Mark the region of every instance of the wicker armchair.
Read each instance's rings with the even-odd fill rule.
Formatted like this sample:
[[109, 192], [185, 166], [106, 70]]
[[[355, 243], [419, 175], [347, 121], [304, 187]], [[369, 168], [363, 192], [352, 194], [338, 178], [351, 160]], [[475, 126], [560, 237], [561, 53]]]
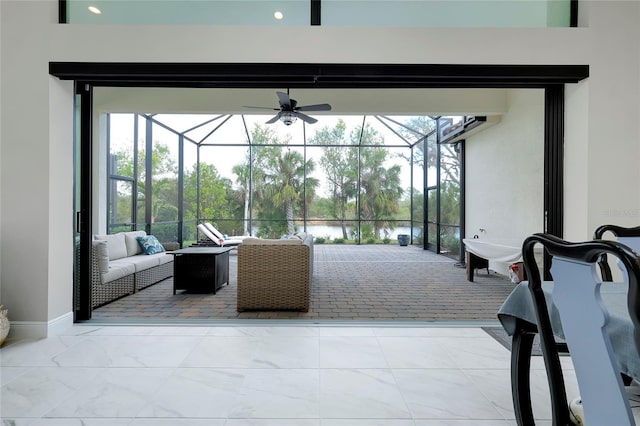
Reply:
[[237, 309], [239, 313], [247, 310], [297, 310], [305, 312], [309, 311], [310, 288], [313, 270], [313, 235], [301, 235], [302, 238], [283, 240], [275, 240], [248, 238], [238, 248], [238, 266]]

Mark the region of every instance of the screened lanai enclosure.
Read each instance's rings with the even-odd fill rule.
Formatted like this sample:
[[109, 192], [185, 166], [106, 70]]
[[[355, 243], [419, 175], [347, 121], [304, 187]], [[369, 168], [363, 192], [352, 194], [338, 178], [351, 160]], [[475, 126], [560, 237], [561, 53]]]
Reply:
[[193, 114], [108, 113], [106, 117], [107, 186], [105, 200], [108, 233], [141, 229], [163, 241], [176, 241], [186, 247], [203, 237], [197, 233], [197, 223], [210, 222], [227, 235], [251, 235], [264, 238], [276, 238], [302, 231], [314, 234], [316, 244], [395, 244], [400, 234], [409, 235], [411, 243], [457, 259], [461, 257], [461, 214], [463, 202], [463, 143], [446, 143], [447, 134], [464, 124], [468, 117], [350, 115], [346, 116], [317, 116], [318, 122], [310, 125], [300, 120], [290, 125], [279, 122], [266, 124], [268, 116], [228, 114], [213, 115]]

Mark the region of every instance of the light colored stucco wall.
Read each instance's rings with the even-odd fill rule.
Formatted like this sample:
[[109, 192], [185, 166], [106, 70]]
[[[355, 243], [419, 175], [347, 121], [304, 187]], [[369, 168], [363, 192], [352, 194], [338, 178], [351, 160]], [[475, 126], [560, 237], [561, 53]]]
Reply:
[[[2, 117], [2, 82], [2, 63], [3, 59], [0, 53], [0, 117]], [[0, 243], [0, 303], [2, 303], [2, 261], [1, 263], [2, 255], [2, 244]], [[2, 222], [2, 173], [0, 173], [0, 225]], [[2, 164], [2, 121], [0, 118], [0, 168]], [[2, 33], [2, 9], [0, 6], [0, 37]], [[2, 241], [2, 226], [0, 226], [0, 242]], [[2, 47], [1, 42], [0, 44], [0, 50]]]
[[469, 138], [464, 142], [466, 163], [465, 172], [466, 193], [465, 206], [466, 237], [470, 238], [477, 234], [482, 238], [493, 239], [513, 239], [521, 241], [529, 234], [543, 231], [544, 101], [544, 91], [540, 89], [510, 90], [508, 97], [508, 110], [499, 123]]
[[589, 215], [584, 213], [588, 211], [589, 187], [588, 183], [589, 171], [587, 167], [589, 152], [587, 117], [588, 117], [588, 92], [589, 80], [575, 84], [565, 86], [565, 128], [572, 130], [565, 132], [564, 190], [564, 239], [576, 241], [589, 238], [589, 230], [593, 231], [589, 224]]
[[639, 195], [640, 171], [640, 136], [638, 118], [640, 103], [640, 84], [638, 79], [640, 64], [640, 2], [593, 2], [588, 2], [590, 31], [585, 42], [593, 46], [594, 54], [590, 55], [590, 78], [588, 84], [588, 101], [587, 120], [582, 124], [587, 126], [588, 132], [586, 144], [588, 148], [587, 162], [585, 166], [587, 170], [588, 199], [587, 206], [588, 217], [587, 226], [590, 233], [598, 226], [605, 223], [614, 223], [627, 226], [640, 225]]
[[588, 64], [592, 68], [588, 84], [566, 94], [572, 120], [566, 131], [568, 139], [587, 130], [584, 145], [573, 143], [567, 147], [566, 155], [572, 159], [578, 149], [586, 162], [573, 168], [587, 167], [588, 181], [567, 175], [566, 190], [587, 185], [586, 208], [574, 209], [586, 228], [573, 230], [576, 237], [588, 238], [594, 227], [604, 222], [637, 223], [638, 217], [612, 217], [607, 210], [636, 212], [640, 205], [639, 176], [640, 105], [637, 101], [640, 90], [639, 51], [640, 3], [624, 1], [589, 1], [585, 9], [587, 28], [498, 28], [339, 28], [317, 27], [289, 28], [146, 26], [96, 26], [56, 25], [57, 0], [5, 1], [0, 3], [0, 86], [2, 114], [0, 118], [1, 250], [0, 268], [1, 298], [11, 311], [13, 324], [49, 329], [52, 322], [69, 314], [69, 304], [49, 303], [51, 297], [72, 298], [71, 274], [74, 251], [66, 238], [59, 240], [58, 228], [69, 230], [73, 212], [63, 199], [70, 199], [72, 170], [65, 161], [59, 166], [54, 150], [60, 149], [69, 129], [52, 123], [64, 118], [56, 110], [72, 111], [72, 97], [66, 95], [69, 87], [52, 85], [48, 72], [48, 61], [216, 62], [387, 63], [544, 64]]

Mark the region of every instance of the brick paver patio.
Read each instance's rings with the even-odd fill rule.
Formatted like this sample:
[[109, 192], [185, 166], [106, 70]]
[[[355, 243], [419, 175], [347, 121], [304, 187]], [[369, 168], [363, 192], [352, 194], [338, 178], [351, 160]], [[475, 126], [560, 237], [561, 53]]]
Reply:
[[156, 319], [165, 321], [171, 319], [212, 320], [255, 318], [272, 319], [347, 320], [495, 321], [497, 309], [515, 286], [505, 277], [494, 273], [478, 272], [474, 282], [467, 282], [465, 270], [449, 258], [412, 246], [404, 247], [396, 245], [331, 245], [315, 244], [314, 249], [315, 259], [311, 294], [310, 311], [306, 313], [286, 311], [261, 311], [236, 313], [237, 255], [234, 250], [230, 257], [230, 284], [221, 288], [216, 294], [187, 294], [183, 292], [172, 295], [172, 278], [94, 310], [92, 318], [100, 320]]

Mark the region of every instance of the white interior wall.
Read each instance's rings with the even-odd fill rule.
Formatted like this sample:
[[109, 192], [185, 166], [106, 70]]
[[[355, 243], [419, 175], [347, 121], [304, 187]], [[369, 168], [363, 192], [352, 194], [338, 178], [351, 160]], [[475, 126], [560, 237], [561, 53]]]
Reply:
[[93, 121], [93, 149], [92, 153], [93, 157], [93, 170], [94, 178], [92, 182], [92, 234], [97, 234], [102, 235], [107, 234], [107, 187], [106, 183], [108, 178], [107, 159], [108, 152], [107, 147], [107, 117], [106, 113], [99, 112], [94, 110]]
[[[506, 111], [506, 89], [304, 89], [291, 89], [291, 98], [298, 100], [299, 105], [319, 104], [327, 102], [331, 104], [331, 112], [314, 112], [313, 116], [349, 114], [404, 115], [429, 114], [436, 115], [500, 115]], [[245, 105], [273, 107], [277, 105], [276, 89], [147, 88], [96, 87], [94, 91], [94, 114], [109, 112], [199, 113], [263, 114], [270, 118], [273, 112], [246, 108]]]
[[[588, 227], [580, 232], [587, 239], [597, 224], [613, 221], [603, 213], [609, 209], [632, 212], [640, 208], [639, 176], [640, 105], [637, 101], [640, 90], [639, 58], [640, 6], [639, 2], [594, 0], [580, 3], [589, 26], [584, 28], [404, 28], [305, 27], [301, 28], [176, 26], [96, 26], [56, 25], [58, 1], [52, 0], [5, 0], [0, 3], [0, 91], [1, 95], [0, 138], [1, 256], [0, 265], [1, 299], [11, 311], [12, 322], [27, 327], [48, 323], [67, 314], [66, 307], [48, 303], [50, 287], [72, 299], [72, 283], [68, 281], [73, 263], [73, 248], [64, 241], [56, 241], [52, 218], [73, 216], [72, 207], [50, 202], [51, 198], [71, 192], [73, 188], [64, 186], [72, 173], [72, 169], [52, 172], [51, 168], [65, 167], [52, 162], [51, 143], [66, 132], [51, 124], [57, 116], [50, 107], [51, 94], [47, 69], [49, 61], [210, 62], [354, 63], [549, 64], [588, 64], [592, 73], [584, 90], [589, 94], [571, 93], [589, 102], [580, 123], [573, 122], [566, 129], [567, 137], [583, 133], [582, 127], [587, 126], [588, 161], [581, 166], [588, 169], [587, 208], [575, 210]], [[73, 110], [72, 99], [60, 97], [54, 108]], [[571, 144], [565, 152], [571, 159], [578, 147]], [[638, 217], [620, 217], [625, 223], [638, 223]], [[568, 176], [568, 184], [580, 185], [580, 179]], [[47, 185], [48, 179], [61, 180]]]
[[589, 187], [588, 181], [589, 169], [585, 166], [588, 162], [589, 152], [589, 142], [588, 128], [585, 124], [588, 116], [588, 92], [589, 80], [566, 86], [565, 91], [565, 128], [572, 130], [565, 133], [564, 147], [565, 151], [564, 168], [564, 219], [563, 223], [564, 237], [570, 241], [580, 241], [590, 238], [589, 232], [593, 233], [589, 226], [589, 216], [584, 213], [588, 211]]
[[465, 182], [466, 186], [465, 207], [466, 237], [470, 238], [477, 234], [480, 238], [495, 239], [523, 240], [528, 235], [535, 232], [542, 232], [543, 218], [543, 168], [544, 138], [544, 91], [531, 89], [509, 90], [508, 99], [508, 112], [503, 115], [499, 123], [465, 140]]
[[[42, 42], [44, 24], [50, 22], [48, 15], [49, 9], [38, 3], [24, 2], [24, 10], [7, 10], [5, 3], [0, 3], [2, 24], [0, 38], [0, 54], [2, 58], [2, 107], [1, 146], [2, 152], [0, 169], [2, 188], [0, 192], [2, 199], [2, 259], [1, 264], [2, 302], [9, 310], [9, 318], [12, 323], [12, 333], [19, 334], [41, 333], [46, 324], [50, 312], [48, 301], [50, 280], [59, 278], [49, 274], [49, 252], [53, 246], [61, 256], [56, 260], [71, 265], [71, 247], [62, 242], [58, 245], [50, 239], [51, 215], [64, 214], [65, 210], [51, 212], [49, 185], [56, 185], [50, 181], [50, 134], [49, 76], [35, 70], [47, 70], [48, 44]], [[68, 295], [69, 284], [64, 282], [67, 278], [66, 274], [59, 279]], [[9, 48], [8, 39], [20, 40], [16, 47]], [[56, 310], [57, 315], [68, 313], [68, 307]]]
[[[640, 190], [638, 186], [640, 179], [640, 131], [638, 119], [640, 107], [640, 34], [640, 2], [612, 2], [588, 1], [590, 31], [585, 41], [593, 47], [595, 53], [590, 60], [590, 78], [588, 84], [588, 102], [587, 118], [579, 125], [587, 127], [587, 162], [582, 165], [587, 171], [587, 229], [582, 232], [589, 239], [598, 226], [609, 223], [625, 226], [640, 226]], [[576, 185], [585, 184], [575, 180]], [[580, 216], [586, 213], [574, 212]]]
[[[62, 81], [54, 77], [49, 77], [49, 101], [50, 119], [48, 124], [49, 132], [49, 180], [40, 183], [47, 187], [49, 198], [49, 215], [43, 215], [42, 220], [48, 220], [49, 235], [48, 260], [48, 290], [47, 299], [49, 312], [66, 312], [68, 317], [73, 308], [72, 298], [68, 298], [68, 284], [73, 281], [73, 270], [64, 263], [59, 261], [57, 252], [62, 246], [73, 253], [74, 246], [73, 229], [74, 225], [73, 206], [73, 192], [69, 190], [73, 185], [73, 176], [74, 150], [73, 140], [74, 108], [59, 108], [58, 105], [73, 103], [73, 81]], [[73, 320], [71, 315], [65, 322], [69, 322]]]
[[[2, 83], [2, 63], [3, 59], [0, 53], [0, 117], [2, 117]], [[2, 187], [3, 189], [2, 180], [2, 173], [0, 173], [0, 224], [2, 224]], [[2, 121], [0, 118], [0, 168], [2, 163], [2, 156], [3, 152], [2, 147]], [[2, 262], [0, 261], [0, 304], [2, 303]], [[2, 33], [2, 18], [3, 12], [0, 6], [0, 36]], [[2, 244], [0, 244], [0, 260], [2, 260]], [[0, 241], [2, 241], [2, 226], [0, 226]], [[1, 41], [0, 43], [0, 50], [1, 48]]]

